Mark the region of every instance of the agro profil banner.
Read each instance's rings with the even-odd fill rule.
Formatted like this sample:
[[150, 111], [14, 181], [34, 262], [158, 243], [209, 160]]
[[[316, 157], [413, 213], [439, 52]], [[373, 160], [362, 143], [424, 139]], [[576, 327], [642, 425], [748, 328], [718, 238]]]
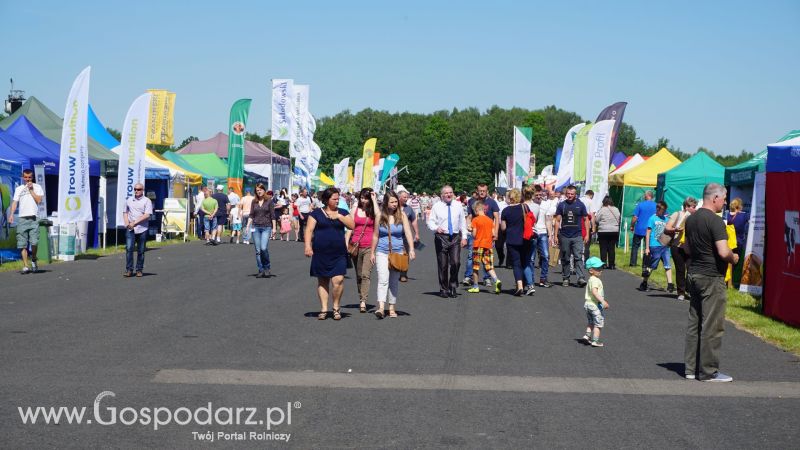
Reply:
[[147, 144], [160, 145], [174, 145], [174, 116], [175, 94], [166, 90], [158, 89], [148, 89], [147, 92], [151, 94], [149, 109], [149, 120], [147, 130]]
[[612, 133], [615, 126], [615, 120], [604, 120], [594, 124], [588, 135], [588, 142], [586, 170], [586, 181], [584, 185], [584, 193], [588, 190], [594, 191], [594, 195], [591, 206], [590, 211], [595, 212], [599, 210], [602, 205], [602, 202], [608, 192], [608, 179], [609, 161], [610, 153], [609, 149], [612, 142]]
[[87, 127], [88, 119], [88, 101], [91, 67], [86, 67], [75, 79], [69, 94], [65, 110], [61, 141], [59, 171], [59, 180], [58, 203], [59, 221], [64, 224], [82, 221], [92, 221], [89, 181], [89, 168]]
[[145, 185], [145, 157], [148, 126], [148, 109], [151, 103], [151, 93], [146, 93], [136, 98], [129, 108], [124, 121], [119, 150], [119, 156], [116, 213], [116, 227], [125, 226], [124, 217], [126, 200], [134, 195], [134, 186], [139, 183]]
[[238, 99], [232, 106], [230, 112], [229, 128], [228, 159], [228, 178], [227, 183], [229, 190], [236, 192], [239, 197], [243, 195], [242, 189], [243, 185], [244, 165], [244, 153], [246, 126], [251, 100], [252, 99]]
[[293, 79], [272, 79], [272, 110], [271, 139], [274, 141], [289, 141], [290, 139], [292, 101], [293, 95]]

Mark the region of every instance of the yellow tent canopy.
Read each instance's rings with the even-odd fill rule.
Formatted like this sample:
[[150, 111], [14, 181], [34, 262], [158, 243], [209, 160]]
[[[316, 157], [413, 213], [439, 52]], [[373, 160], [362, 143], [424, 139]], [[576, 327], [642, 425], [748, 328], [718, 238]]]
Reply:
[[638, 166], [624, 173], [611, 175], [609, 178], [609, 184], [619, 186], [648, 187], [655, 187], [657, 183], [658, 174], [666, 172], [682, 162], [669, 152], [666, 148], [663, 148], [654, 155]]
[[156, 166], [169, 169], [171, 174], [182, 174], [191, 186], [194, 186], [202, 184], [202, 175], [189, 171], [164, 158], [157, 153], [147, 149], [146, 152], [146, 161]]

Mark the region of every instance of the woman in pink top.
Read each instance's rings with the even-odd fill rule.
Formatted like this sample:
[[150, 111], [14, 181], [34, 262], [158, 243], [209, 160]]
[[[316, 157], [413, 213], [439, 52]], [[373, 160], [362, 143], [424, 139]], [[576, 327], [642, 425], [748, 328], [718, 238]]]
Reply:
[[371, 273], [373, 266], [370, 257], [374, 227], [375, 213], [378, 209], [376, 195], [371, 188], [363, 188], [358, 197], [358, 201], [353, 211], [355, 226], [351, 233], [348, 248], [358, 244], [358, 254], [352, 257], [356, 272], [357, 285], [360, 298], [360, 313], [367, 313], [367, 307], [366, 302], [369, 294]]

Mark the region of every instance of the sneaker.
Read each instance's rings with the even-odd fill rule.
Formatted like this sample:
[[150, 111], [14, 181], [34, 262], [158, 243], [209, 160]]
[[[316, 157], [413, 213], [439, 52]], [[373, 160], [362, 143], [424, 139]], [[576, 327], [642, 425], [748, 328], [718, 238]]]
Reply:
[[585, 287], [587, 285], [587, 281], [583, 279], [579, 279], [578, 282], [578, 287], [581, 288]]
[[472, 279], [469, 277], [465, 277], [463, 281], [462, 282], [463, 285], [468, 286], [472, 286], [473, 284]]
[[501, 292], [502, 283], [499, 279], [494, 282], [495, 294], [500, 294]]
[[210, 240], [206, 240], [205, 244], [203, 244], [207, 246], [212, 245], [211, 241]]
[[530, 296], [534, 294], [535, 293], [535, 289], [533, 285], [528, 285], [525, 290], [525, 294], [526, 296]]
[[488, 278], [484, 280], [484, 283], [485, 287], [493, 287], [494, 285], [494, 283], [491, 278]]
[[604, 347], [604, 345], [601, 341], [597, 340], [592, 340], [591, 342], [591, 346], [594, 347]]
[[229, 241], [230, 244], [233, 244], [234, 243], [234, 239], [232, 236]]
[[675, 287], [673, 283], [668, 283], [667, 287], [667, 291], [668, 293], [672, 293], [675, 292]]
[[552, 284], [547, 281], [548, 280], [543, 280], [538, 283], [539, 287], [548, 288], [552, 287]]
[[124, 271], [123, 277], [128, 278], [133, 276], [133, 272], [131, 271], [126, 271], [125, 273]]
[[39, 269], [38, 266], [37, 262], [36, 260], [32, 260], [31, 263], [31, 272], [33, 273], [37, 273]]
[[271, 271], [272, 270], [268, 269], [265, 271], [265, 275], [264, 278], [271, 278], [272, 276]]
[[24, 274], [28, 274], [32, 271], [26, 266], [21, 270], [21, 274], [26, 275]]
[[143, 272], [141, 271], [137, 271], [135, 276], [137, 277], [141, 277], [143, 276]]
[[218, 241], [213, 240], [211, 241], [210, 242], [212, 246], [216, 246], [220, 244], [220, 242]]
[[590, 338], [589, 334], [584, 334], [584, 337], [583, 335], [582, 340], [586, 342], [587, 344], [591, 344], [591, 336]]
[[568, 287], [570, 286], [569, 279], [564, 279], [562, 282], [562, 286], [564, 287]]
[[690, 380], [696, 380], [696, 376], [693, 374], [686, 374], [685, 377], [685, 379]]
[[251, 243], [247, 240], [245, 240], [244, 239], [243, 244], [248, 245]]
[[480, 291], [479, 287], [478, 286], [474, 286], [468, 289], [467, 290], [468, 293], [479, 293]]
[[682, 295], [678, 295], [677, 300], [682, 302], [686, 300], [684, 295], [680, 294]]
[[649, 289], [647, 282], [645, 282], [643, 281], [639, 286], [637, 289], [640, 291], [645, 292], [647, 292]]
[[521, 289], [516, 289], [513, 294], [513, 295], [517, 297], [521, 297], [523, 295], [524, 291]]
[[730, 376], [720, 372], [716, 372], [714, 376], [708, 379], [703, 380], [703, 381], [710, 382], [732, 382], [733, 378]]

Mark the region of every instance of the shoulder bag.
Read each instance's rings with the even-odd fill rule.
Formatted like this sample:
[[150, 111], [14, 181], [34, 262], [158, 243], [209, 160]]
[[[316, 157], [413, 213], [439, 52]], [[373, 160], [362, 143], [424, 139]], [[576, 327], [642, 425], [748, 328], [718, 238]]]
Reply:
[[390, 225], [387, 220], [387, 228], [388, 242], [389, 252], [388, 257], [389, 267], [395, 271], [406, 272], [409, 266], [409, 255], [402, 253], [397, 253], [392, 251], [391, 230], [391, 224]]
[[[362, 238], [364, 234], [369, 218], [365, 212], [365, 219], [366, 219], [361, 231], [357, 240], [353, 241], [352, 240], [348, 246], [348, 253], [353, 257], [357, 257], [359, 252], [359, 245]], [[354, 219], [355, 221], [356, 214], [358, 209], [357, 207], [353, 214]]]

